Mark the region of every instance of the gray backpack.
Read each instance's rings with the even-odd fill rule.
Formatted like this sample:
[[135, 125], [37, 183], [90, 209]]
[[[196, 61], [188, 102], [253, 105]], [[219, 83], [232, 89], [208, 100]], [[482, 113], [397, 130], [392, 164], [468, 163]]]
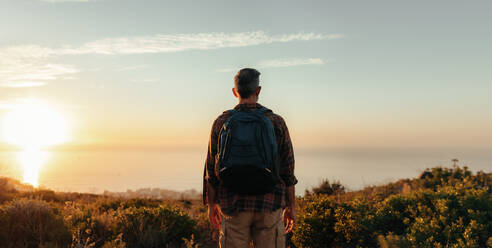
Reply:
[[261, 194], [272, 192], [278, 181], [279, 175], [279, 170], [277, 160], [277, 146], [274, 128], [270, 120], [263, 114], [270, 109], [263, 107], [254, 111], [246, 111], [230, 110], [228, 111], [231, 115], [224, 124], [219, 133], [218, 150], [216, 162], [216, 173], [222, 184], [234, 192], [240, 194], [252, 195]]

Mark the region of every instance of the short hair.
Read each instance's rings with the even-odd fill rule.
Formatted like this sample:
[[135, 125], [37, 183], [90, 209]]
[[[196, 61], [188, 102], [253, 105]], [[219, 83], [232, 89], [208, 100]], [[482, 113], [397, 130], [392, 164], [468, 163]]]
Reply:
[[234, 80], [234, 86], [236, 90], [242, 98], [247, 98], [249, 97], [255, 92], [259, 85], [259, 80], [260, 72], [255, 69], [251, 68], [244, 68], [240, 70], [239, 70], [237, 74], [235, 75]]

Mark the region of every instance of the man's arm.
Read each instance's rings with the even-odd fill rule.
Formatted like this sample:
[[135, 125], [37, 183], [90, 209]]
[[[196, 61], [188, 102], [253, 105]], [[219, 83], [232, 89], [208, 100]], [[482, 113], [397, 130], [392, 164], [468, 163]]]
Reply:
[[209, 205], [212, 204], [216, 204], [215, 198], [216, 198], [215, 196], [216, 192], [214, 187], [209, 183], [207, 183], [207, 193], [208, 191], [207, 198], [208, 196], [207, 201], [207, 202]]
[[295, 193], [294, 186], [298, 181], [294, 174], [295, 165], [294, 152], [289, 132], [284, 120], [280, 118], [280, 128], [281, 132], [278, 138], [279, 148], [279, 155], [280, 169], [279, 173], [282, 180], [287, 188], [286, 196], [287, 206], [295, 203]]
[[208, 197], [208, 206], [209, 220], [213, 227], [217, 229], [220, 229], [221, 217], [221, 211], [218, 205], [215, 200], [215, 196], [216, 194], [215, 189], [211, 184], [207, 183]]
[[[215, 203], [215, 201], [210, 201], [210, 197], [215, 200], [215, 189], [218, 184], [218, 179], [215, 173], [215, 156], [217, 152], [217, 140], [218, 136], [217, 132], [217, 118], [213, 124], [211, 129], [208, 146], [207, 152], [207, 156], [205, 162], [203, 180], [203, 202], [206, 206], [210, 203]], [[211, 187], [212, 187], [213, 192], [209, 192]]]
[[217, 123], [217, 119], [212, 126], [208, 148], [207, 156], [205, 164], [204, 179], [204, 197], [203, 195], [204, 204], [208, 205], [209, 220], [213, 227], [219, 229], [221, 220], [221, 212], [219, 207], [217, 203], [216, 194], [216, 189], [218, 185], [218, 180], [215, 174], [215, 156], [217, 152]]
[[280, 176], [286, 186], [286, 208], [284, 209], [283, 218], [286, 233], [290, 232], [294, 229], [295, 225], [296, 218], [295, 185], [297, 183], [297, 179], [294, 174], [294, 170], [295, 164], [293, 147], [291, 141], [289, 132], [284, 120], [281, 118], [281, 136], [279, 142], [280, 173]]
[[296, 205], [295, 198], [295, 185], [290, 185], [292, 186], [287, 187], [287, 207], [292, 207], [294, 210]]

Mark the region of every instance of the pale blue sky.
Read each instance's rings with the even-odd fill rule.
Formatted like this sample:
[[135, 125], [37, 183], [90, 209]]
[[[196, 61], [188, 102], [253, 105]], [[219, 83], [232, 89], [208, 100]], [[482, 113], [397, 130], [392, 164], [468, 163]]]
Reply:
[[233, 107], [236, 102], [231, 93], [233, 74], [242, 67], [257, 67], [262, 73], [263, 90], [260, 101], [286, 118], [296, 145], [311, 147], [366, 146], [405, 146], [418, 147], [435, 146], [492, 147], [492, 48], [492, 1], [186, 1], [108, 0], [69, 1], [57, 0], [3, 0], [0, 7], [0, 114], [24, 98], [35, 98], [61, 106], [73, 125], [74, 143], [102, 142], [115, 144], [162, 145], [189, 145], [204, 146], [213, 118], [223, 110]]

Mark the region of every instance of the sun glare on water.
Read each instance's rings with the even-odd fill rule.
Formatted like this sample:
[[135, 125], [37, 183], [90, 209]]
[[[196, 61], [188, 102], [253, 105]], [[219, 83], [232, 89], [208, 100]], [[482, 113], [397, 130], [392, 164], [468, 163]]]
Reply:
[[42, 150], [50, 146], [62, 143], [68, 141], [67, 123], [63, 116], [52, 107], [37, 101], [29, 101], [23, 104], [14, 105], [10, 111], [4, 116], [2, 123], [2, 134], [4, 141], [11, 144], [19, 147], [23, 150], [17, 154], [19, 162], [23, 168], [23, 181], [38, 187], [38, 180], [39, 170], [50, 154]]

